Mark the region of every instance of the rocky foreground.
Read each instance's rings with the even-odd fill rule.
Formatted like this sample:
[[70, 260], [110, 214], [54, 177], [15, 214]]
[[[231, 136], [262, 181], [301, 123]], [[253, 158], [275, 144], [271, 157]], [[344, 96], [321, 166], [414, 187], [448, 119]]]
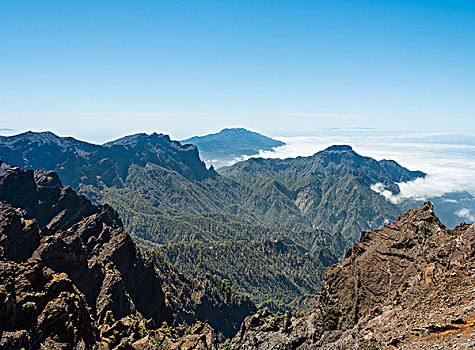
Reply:
[[262, 311], [246, 319], [239, 333], [228, 346], [233, 349], [416, 349], [432, 348], [445, 349], [475, 349], [475, 224], [462, 224], [453, 230], [446, 229], [435, 216], [432, 204], [428, 202], [407, 212], [392, 223], [379, 230], [363, 231], [360, 242], [349, 249], [347, 256], [343, 261], [327, 268], [324, 278], [318, 308], [314, 313], [304, 317], [277, 316]]
[[[128, 233], [124, 231], [120, 217], [110, 206], [97, 206], [68, 187], [64, 188], [56, 173], [43, 171], [24, 171], [0, 161], [0, 349], [91, 349], [96, 348], [107, 349], [182, 348], [199, 346], [203, 348], [216, 347], [216, 331], [227, 336], [235, 334], [244, 318], [255, 311], [254, 305], [246, 298], [233, 298], [231, 291], [216, 287], [219, 281], [188, 280], [165, 265], [160, 272], [138, 249]], [[175, 295], [169, 295], [169, 291], [175, 291]], [[201, 320], [213, 325], [197, 322]]]

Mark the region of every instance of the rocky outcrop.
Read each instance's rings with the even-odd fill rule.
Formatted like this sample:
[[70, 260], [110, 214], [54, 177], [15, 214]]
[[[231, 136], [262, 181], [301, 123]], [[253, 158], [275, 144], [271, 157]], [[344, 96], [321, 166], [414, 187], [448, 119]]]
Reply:
[[[324, 317], [325, 329], [335, 329], [342, 330], [350, 328], [369, 315], [379, 313], [383, 305], [390, 305], [404, 301], [410, 295], [419, 297], [427, 294], [441, 279], [446, 271], [462, 264], [464, 260], [470, 259], [475, 252], [475, 231], [467, 227], [464, 233], [459, 227], [455, 232], [447, 230], [434, 215], [432, 204], [426, 203], [421, 206], [408, 212], [392, 223], [377, 231], [363, 231], [360, 242], [349, 249], [347, 258], [342, 263], [331, 266], [326, 272], [320, 299], [321, 307], [326, 311]], [[405, 297], [400, 296], [404, 293]]]
[[23, 263], [0, 261], [0, 349], [37, 349], [41, 347], [51, 349], [90, 349], [94, 347], [97, 339], [97, 333], [94, 327], [94, 323], [83, 294], [76, 288], [66, 274], [55, 274], [40, 263], [34, 261]]
[[94, 318], [101, 320], [109, 309], [118, 318], [137, 313], [146, 318], [152, 318], [157, 325], [165, 321], [172, 322], [172, 310], [166, 303], [160, 280], [151, 261], [144, 258], [133, 242], [130, 236], [123, 230], [121, 221], [116, 212], [108, 206], [95, 206], [83, 196], [79, 196], [70, 188], [63, 188], [59, 179], [55, 173], [40, 171], [23, 171], [16, 167], [8, 167], [5, 163], [1, 163], [0, 186], [0, 200], [5, 201], [0, 206], [0, 242], [5, 258], [15, 261], [38, 260], [51, 269], [59, 273], [64, 272], [85, 296], [87, 302], [93, 309]]
[[127, 316], [116, 321], [111, 316], [106, 318], [103, 324], [96, 328], [97, 322], [94, 322], [93, 316], [84, 296], [74, 285], [65, 273], [55, 273], [37, 260], [20, 263], [0, 260], [0, 349], [16, 350], [25, 349], [95, 349], [106, 350], [133, 349], [137, 350], [154, 349], [190, 349], [213, 350], [218, 348], [214, 330], [206, 323], [198, 323], [192, 326], [170, 327], [166, 325], [154, 330], [153, 322], [134, 316]]
[[199, 322], [185, 332], [185, 334], [178, 337], [172, 335], [163, 328], [157, 331], [161, 340], [161, 344], [165, 349], [180, 350], [217, 350], [218, 348], [215, 334], [212, 327], [207, 322], [203, 323]]
[[99, 350], [119, 350], [123, 349], [144, 350], [166, 349], [175, 350], [217, 350], [217, 341], [215, 333], [212, 327], [206, 322], [198, 322], [192, 326], [185, 327], [181, 326], [177, 327], [170, 327], [164, 323], [161, 328], [149, 330], [147, 322], [129, 317], [126, 317], [111, 324], [102, 325], [100, 329], [100, 341]]
[[19, 262], [21, 261], [25, 261], [31, 256], [38, 246], [40, 242], [40, 238], [39, 229], [35, 221], [31, 220], [25, 219], [25, 212], [19, 209], [16, 209], [4, 203], [0, 202], [0, 245], [3, 255], [6, 259]]
[[[215, 295], [207, 280], [189, 281], [178, 273], [168, 276], [166, 270], [157, 270], [151, 259], [144, 256], [137, 248], [129, 234], [123, 230], [121, 219], [109, 205], [97, 206], [68, 187], [64, 188], [56, 173], [43, 171], [24, 171], [0, 161], [0, 257], [3, 270], [11, 272], [0, 279], [0, 298], [6, 303], [2, 310], [5, 322], [0, 322], [0, 340], [8, 348], [24, 347], [34, 349], [55, 341], [62, 347], [63, 340], [75, 348], [89, 348], [98, 341], [103, 348], [119, 349], [126, 348], [135, 349], [156, 348], [165, 337], [153, 331], [165, 322], [174, 327], [179, 323], [193, 324], [197, 321], [209, 319], [220, 333], [230, 336], [235, 334], [244, 318], [255, 310], [255, 305], [246, 298], [236, 300], [231, 289], [224, 294]], [[179, 337], [175, 332], [169, 340], [170, 344], [183, 342], [186, 336], [190, 344], [198, 344], [196, 348], [210, 349], [216, 346], [216, 336], [213, 329], [206, 322], [206, 326], [195, 328], [194, 333], [184, 332]], [[69, 283], [56, 294], [46, 292], [41, 299], [34, 298], [30, 301], [37, 304], [35, 313], [23, 315], [18, 310], [42, 289], [48, 289], [50, 279], [55, 280], [59, 277]], [[23, 288], [23, 282], [16, 277], [24, 271], [33, 286], [27, 290], [24, 298], [15, 288]], [[47, 308], [54, 314], [47, 314], [50, 320], [43, 322], [42, 310], [51, 303], [59, 305], [57, 309]], [[65, 336], [58, 337], [55, 332], [66, 327]], [[169, 296], [165, 296], [163, 285], [176, 282], [176, 286], [165, 285]], [[40, 275], [47, 275], [51, 277], [38, 281]], [[74, 303], [75, 309], [69, 304], [78, 298], [82, 299]], [[178, 277], [180, 283], [174, 280], [173, 276]], [[31, 274], [24, 266], [35, 272]]]
[[469, 346], [474, 336], [475, 300], [475, 224], [463, 224], [452, 230], [446, 229], [435, 216], [432, 204], [428, 202], [407, 212], [392, 223], [379, 230], [364, 231], [359, 242], [349, 249], [347, 256], [343, 261], [331, 266], [326, 270], [317, 309], [314, 313], [305, 317], [294, 317], [287, 315], [285, 319], [280, 320], [274, 315], [263, 313], [254, 315], [246, 320], [235, 340], [236, 348], [270, 349], [276, 344], [283, 349], [351, 349], [355, 348], [368, 349], [394, 348], [398, 346], [413, 348], [430, 344]]

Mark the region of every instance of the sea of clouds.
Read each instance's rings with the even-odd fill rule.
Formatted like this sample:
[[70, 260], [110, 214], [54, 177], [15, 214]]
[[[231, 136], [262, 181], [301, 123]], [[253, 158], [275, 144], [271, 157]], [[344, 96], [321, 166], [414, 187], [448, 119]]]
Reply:
[[[283, 158], [312, 155], [332, 145], [351, 145], [356, 152], [364, 156], [368, 156], [378, 160], [390, 159], [411, 170], [419, 170], [429, 174], [424, 178], [419, 178], [413, 181], [399, 183], [400, 193], [395, 194], [388, 190], [381, 184], [373, 184], [372, 189], [381, 194], [394, 203], [398, 203], [406, 199], [424, 200], [428, 198], [439, 197], [449, 193], [466, 191], [475, 196], [475, 138], [471, 135], [461, 135], [441, 133], [398, 133], [375, 130], [357, 129], [329, 129], [317, 131], [314, 135], [285, 137], [273, 137], [287, 143], [270, 151], [262, 151], [258, 154], [250, 157], [243, 157], [234, 161], [244, 160], [252, 157], [275, 158]], [[468, 208], [464, 208], [455, 214], [470, 221], [475, 221], [475, 210]]]

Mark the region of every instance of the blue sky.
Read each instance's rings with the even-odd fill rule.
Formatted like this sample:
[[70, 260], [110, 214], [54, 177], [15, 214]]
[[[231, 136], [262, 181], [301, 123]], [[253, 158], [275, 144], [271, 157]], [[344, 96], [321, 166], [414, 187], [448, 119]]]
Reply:
[[52, 130], [58, 133], [98, 142], [140, 131], [169, 133], [176, 139], [215, 131], [228, 126], [243, 126], [272, 135], [296, 135], [323, 128], [354, 127], [409, 131], [473, 133], [475, 128], [475, 1], [316, 1], [0, 1], [0, 133], [29, 130]]

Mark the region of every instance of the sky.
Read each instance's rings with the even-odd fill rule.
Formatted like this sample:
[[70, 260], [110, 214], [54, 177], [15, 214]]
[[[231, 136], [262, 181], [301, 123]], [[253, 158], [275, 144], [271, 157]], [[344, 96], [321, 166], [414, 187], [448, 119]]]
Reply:
[[271, 135], [297, 136], [326, 128], [374, 128], [382, 130], [467, 133], [475, 133], [475, 1], [336, 0], [288, 1], [185, 1], [149, 0], [131, 1], [25, 1], [0, 1], [0, 135], [30, 130], [48, 130], [94, 142], [102, 142], [136, 132], [163, 132], [177, 139], [217, 131], [225, 127], [241, 126]]

